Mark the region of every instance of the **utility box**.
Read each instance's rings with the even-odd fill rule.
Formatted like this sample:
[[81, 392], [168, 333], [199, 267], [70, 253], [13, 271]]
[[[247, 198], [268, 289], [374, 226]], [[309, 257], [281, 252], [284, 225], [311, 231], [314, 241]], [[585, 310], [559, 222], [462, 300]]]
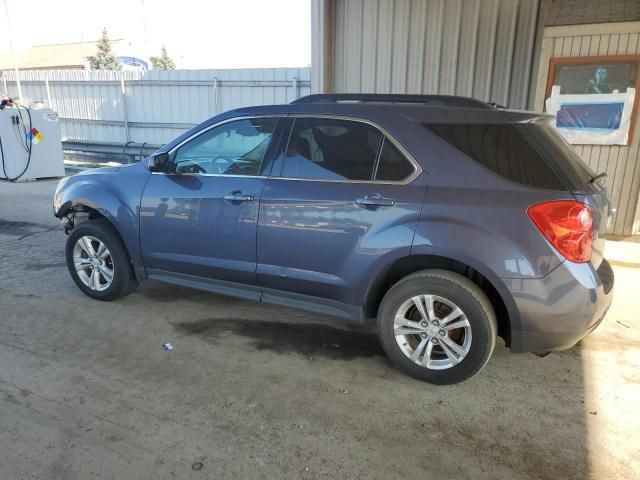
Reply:
[[[2, 154], [0, 158], [0, 178], [14, 179], [21, 181], [55, 177], [63, 177], [65, 174], [62, 148], [60, 123], [58, 113], [50, 109], [30, 109], [30, 116], [25, 108], [8, 108], [0, 110], [0, 139], [2, 143]], [[29, 156], [29, 147], [31, 151]]]

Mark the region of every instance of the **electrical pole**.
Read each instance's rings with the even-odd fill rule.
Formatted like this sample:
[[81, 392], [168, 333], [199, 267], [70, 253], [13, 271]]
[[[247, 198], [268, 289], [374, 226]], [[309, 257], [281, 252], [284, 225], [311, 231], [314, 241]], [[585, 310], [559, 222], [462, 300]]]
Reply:
[[18, 66], [17, 57], [13, 41], [13, 30], [12, 32], [10, 17], [8, 3], [9, 0], [4, 0], [4, 4], [7, 24], [8, 28], [9, 42], [13, 58], [15, 79], [17, 87], [18, 97], [17, 101], [20, 103], [22, 102], [22, 94]]

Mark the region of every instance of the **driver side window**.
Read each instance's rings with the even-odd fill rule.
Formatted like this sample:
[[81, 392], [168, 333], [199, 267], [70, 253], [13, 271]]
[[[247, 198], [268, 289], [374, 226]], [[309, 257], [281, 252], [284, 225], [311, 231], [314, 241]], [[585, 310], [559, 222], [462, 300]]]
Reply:
[[177, 173], [195, 173], [206, 174], [259, 176], [262, 162], [277, 122], [276, 118], [252, 118], [228, 122], [212, 129], [196, 137], [179, 148], [175, 153], [174, 160]]

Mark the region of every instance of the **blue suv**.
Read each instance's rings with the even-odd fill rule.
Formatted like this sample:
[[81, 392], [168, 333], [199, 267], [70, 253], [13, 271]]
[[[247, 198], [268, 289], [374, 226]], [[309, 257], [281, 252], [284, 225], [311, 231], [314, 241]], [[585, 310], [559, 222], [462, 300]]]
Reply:
[[603, 255], [605, 229], [611, 218], [607, 193], [598, 178], [554, 130], [550, 117], [537, 113], [509, 110], [468, 98], [441, 96], [373, 95], [311, 95], [287, 105], [248, 107], [224, 113], [198, 125], [138, 164], [89, 170], [61, 181], [54, 197], [54, 214], [63, 220], [67, 234], [66, 259], [73, 280], [84, 293], [98, 300], [114, 300], [132, 292], [144, 278], [332, 315], [363, 326], [376, 324], [380, 340], [391, 361], [407, 374], [435, 384], [451, 384], [471, 377], [486, 365], [500, 336], [512, 351], [542, 353], [569, 348], [598, 326], [612, 301], [613, 272]]

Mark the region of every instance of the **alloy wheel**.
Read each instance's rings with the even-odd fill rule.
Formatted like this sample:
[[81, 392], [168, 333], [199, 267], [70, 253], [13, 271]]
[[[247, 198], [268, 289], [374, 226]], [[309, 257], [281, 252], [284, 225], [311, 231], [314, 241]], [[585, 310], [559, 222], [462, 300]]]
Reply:
[[404, 355], [417, 364], [428, 369], [441, 370], [451, 368], [460, 363], [469, 352], [472, 341], [471, 325], [463, 311], [452, 301], [436, 295], [423, 294], [415, 296], [402, 303], [396, 312], [394, 320], [394, 336], [397, 343]]
[[114, 264], [110, 252], [104, 242], [93, 236], [83, 236], [78, 239], [73, 250], [73, 260], [76, 271], [79, 278], [85, 286], [95, 291], [103, 291], [109, 288], [113, 282], [114, 274]]

